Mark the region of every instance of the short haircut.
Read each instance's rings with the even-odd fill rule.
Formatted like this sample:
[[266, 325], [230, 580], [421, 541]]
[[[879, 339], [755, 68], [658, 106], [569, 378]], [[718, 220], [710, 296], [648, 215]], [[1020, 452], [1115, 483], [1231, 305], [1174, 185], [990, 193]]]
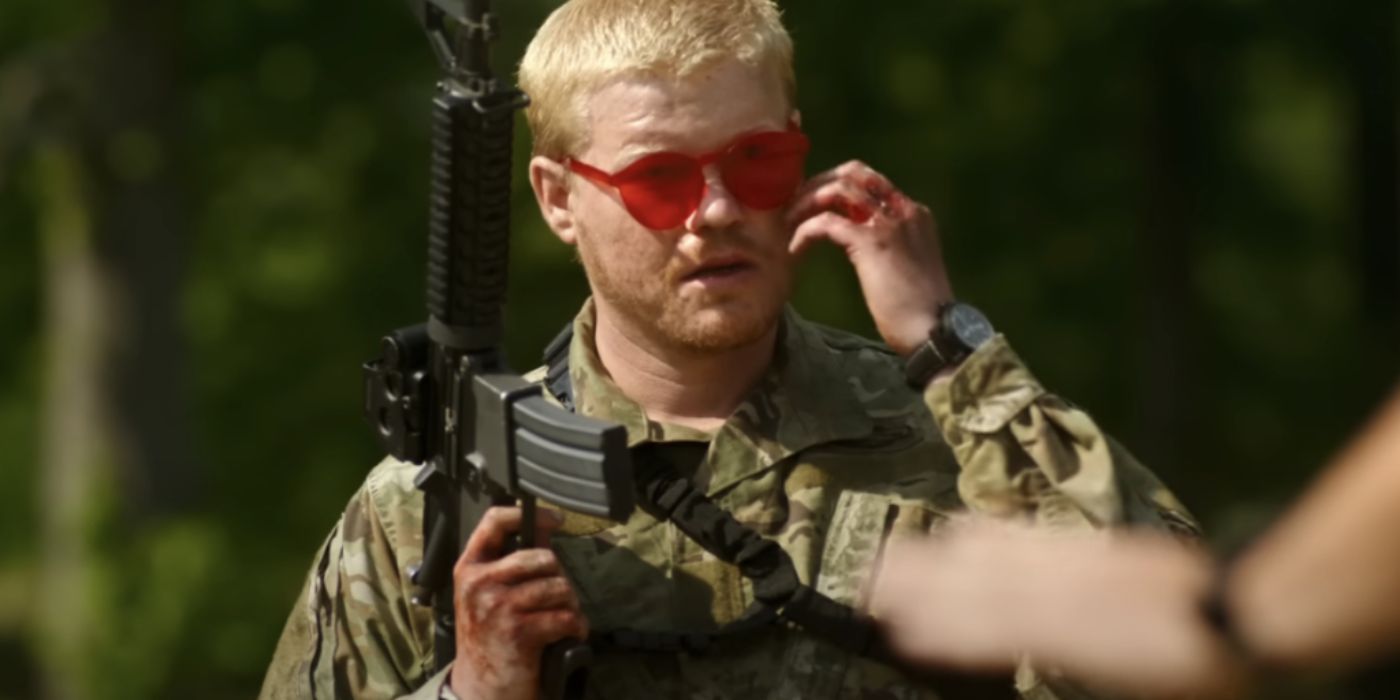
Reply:
[[526, 114], [534, 137], [534, 154], [561, 159], [587, 148], [586, 100], [608, 82], [628, 74], [683, 79], [728, 58], [776, 76], [790, 107], [797, 103], [792, 41], [781, 21], [780, 12], [772, 0], [569, 0], [551, 14], [529, 45], [519, 68], [519, 82], [532, 99]]

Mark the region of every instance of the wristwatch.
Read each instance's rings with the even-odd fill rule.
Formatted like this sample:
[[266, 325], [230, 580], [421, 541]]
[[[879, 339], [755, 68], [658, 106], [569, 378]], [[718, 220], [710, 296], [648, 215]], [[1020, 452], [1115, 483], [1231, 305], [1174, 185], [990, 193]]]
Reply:
[[939, 323], [930, 333], [928, 340], [918, 346], [905, 363], [905, 372], [908, 385], [921, 392], [937, 374], [946, 368], [958, 365], [974, 351], [993, 338], [995, 332], [989, 320], [977, 308], [965, 303], [953, 301], [942, 305], [938, 311]]

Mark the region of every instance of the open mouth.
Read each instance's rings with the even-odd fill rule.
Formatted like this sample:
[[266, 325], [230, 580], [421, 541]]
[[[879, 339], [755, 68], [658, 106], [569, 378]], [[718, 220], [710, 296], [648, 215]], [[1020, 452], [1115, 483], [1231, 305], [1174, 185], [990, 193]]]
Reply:
[[737, 257], [719, 258], [704, 264], [697, 269], [684, 276], [683, 281], [690, 281], [713, 282], [734, 278], [754, 269], [755, 265], [750, 261]]
[[722, 265], [707, 265], [686, 276], [686, 280], [695, 280], [706, 279], [706, 277], [726, 277], [753, 269], [753, 265], [745, 262], [735, 262]]

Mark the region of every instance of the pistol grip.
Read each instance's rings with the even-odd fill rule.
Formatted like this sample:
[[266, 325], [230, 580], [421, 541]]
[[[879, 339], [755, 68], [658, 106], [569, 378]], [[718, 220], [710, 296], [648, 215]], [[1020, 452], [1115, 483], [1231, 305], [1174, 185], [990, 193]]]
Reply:
[[593, 661], [592, 649], [584, 642], [577, 639], [566, 639], [549, 645], [544, 652], [541, 665], [540, 686], [540, 700], [581, 700], [584, 695], [588, 673]]

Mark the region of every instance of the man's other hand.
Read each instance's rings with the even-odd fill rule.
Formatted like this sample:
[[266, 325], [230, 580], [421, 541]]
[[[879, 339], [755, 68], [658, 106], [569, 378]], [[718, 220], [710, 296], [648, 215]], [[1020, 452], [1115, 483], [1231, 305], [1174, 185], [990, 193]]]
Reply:
[[801, 253], [818, 240], [827, 240], [841, 247], [856, 270], [867, 306], [885, 343], [905, 357], [927, 338], [938, 321], [938, 308], [954, 298], [944, 265], [936, 223], [929, 208], [908, 198], [880, 173], [856, 160], [808, 179], [797, 194], [788, 212], [788, 222], [795, 230], [788, 250], [794, 255]]
[[[538, 694], [541, 656], [547, 645], [568, 638], [586, 638], [589, 630], [578, 599], [553, 551], [547, 548], [524, 549], [501, 557], [512, 535], [521, 528], [522, 514], [518, 507], [494, 507], [488, 510], [474, 531], [454, 569], [456, 654], [451, 673], [451, 689], [461, 700], [533, 700]], [[556, 512], [539, 510], [536, 542], [546, 542], [562, 522]]]

